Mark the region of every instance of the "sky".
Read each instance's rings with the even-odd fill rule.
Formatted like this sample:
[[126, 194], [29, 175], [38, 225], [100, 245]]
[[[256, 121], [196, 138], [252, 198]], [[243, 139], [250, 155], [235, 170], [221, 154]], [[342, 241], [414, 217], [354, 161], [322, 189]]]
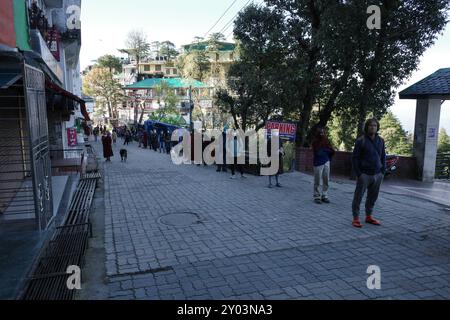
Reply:
[[[135, 29], [142, 30], [147, 34], [149, 42], [170, 40], [178, 47], [191, 42], [195, 36], [205, 36], [212, 27], [210, 33], [221, 32], [231, 40], [233, 24], [226, 25], [234, 18], [236, 14], [250, 0], [134, 0], [122, 1], [100, 0], [83, 0], [81, 17], [82, 25], [82, 36], [81, 65], [82, 69], [93, 63], [95, 59], [105, 54], [120, 55], [117, 48], [123, 48], [126, 36], [129, 31]], [[450, 23], [443, 34], [439, 36], [434, 46], [428, 49], [421, 59], [418, 70], [412, 74], [411, 79], [405, 79], [405, 84], [399, 88], [399, 91], [426, 77], [441, 68], [450, 68]], [[415, 117], [415, 100], [401, 100], [397, 98], [395, 104], [391, 109], [401, 122], [406, 131], [413, 132]], [[441, 124], [450, 134], [450, 100], [442, 105]], [[221, 15], [235, 2], [216, 26], [212, 28]], [[257, 3], [264, 2], [261, 0], [253, 0]]]

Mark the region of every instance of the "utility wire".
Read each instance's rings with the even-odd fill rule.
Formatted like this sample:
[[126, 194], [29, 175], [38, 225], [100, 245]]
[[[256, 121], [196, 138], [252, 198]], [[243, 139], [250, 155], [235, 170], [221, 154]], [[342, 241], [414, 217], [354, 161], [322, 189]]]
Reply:
[[236, 18], [242, 10], [248, 6], [253, 0], [248, 0], [244, 5], [235, 15], [219, 32], [220, 33], [224, 33], [225, 31], [229, 29], [229, 28], [233, 23]]
[[204, 38], [206, 38], [206, 37], [213, 29], [221, 20], [226, 14], [233, 6], [238, 0], [234, 0], [231, 4], [220, 17], [210, 29], [205, 33]]

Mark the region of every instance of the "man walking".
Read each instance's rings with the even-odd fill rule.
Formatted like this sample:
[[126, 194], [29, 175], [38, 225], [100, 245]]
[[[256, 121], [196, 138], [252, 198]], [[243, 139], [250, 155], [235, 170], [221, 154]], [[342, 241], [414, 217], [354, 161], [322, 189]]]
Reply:
[[357, 176], [357, 184], [352, 206], [353, 214], [353, 226], [357, 228], [362, 228], [359, 217], [360, 215], [360, 205], [367, 189], [367, 196], [365, 208], [366, 214], [366, 223], [378, 226], [382, 224], [373, 218], [373, 211], [378, 198], [380, 189], [386, 170], [386, 159], [385, 142], [378, 134], [380, 129], [380, 125], [377, 119], [369, 119], [366, 122], [363, 136], [356, 141], [352, 159], [353, 169]]

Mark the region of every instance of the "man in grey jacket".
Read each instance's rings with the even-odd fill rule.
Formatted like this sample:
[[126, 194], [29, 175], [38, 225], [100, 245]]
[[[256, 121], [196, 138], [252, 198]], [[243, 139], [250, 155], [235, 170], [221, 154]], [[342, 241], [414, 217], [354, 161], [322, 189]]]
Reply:
[[373, 218], [374, 207], [379, 195], [380, 189], [386, 170], [386, 159], [385, 142], [378, 134], [380, 129], [380, 125], [377, 119], [368, 119], [365, 125], [365, 134], [357, 140], [354, 148], [352, 160], [353, 169], [358, 178], [352, 206], [353, 216], [353, 226], [357, 228], [363, 228], [359, 219], [360, 213], [360, 204], [367, 189], [367, 196], [365, 208], [366, 212], [366, 223], [378, 226], [382, 224]]

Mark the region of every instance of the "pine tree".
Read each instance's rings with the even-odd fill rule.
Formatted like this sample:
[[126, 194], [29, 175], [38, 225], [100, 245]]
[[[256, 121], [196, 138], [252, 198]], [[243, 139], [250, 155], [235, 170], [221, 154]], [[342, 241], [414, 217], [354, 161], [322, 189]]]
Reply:
[[381, 119], [380, 124], [381, 128], [380, 131], [380, 136], [385, 140], [386, 148], [387, 153], [408, 156], [412, 156], [412, 145], [409, 141], [407, 132], [403, 129], [401, 124], [397, 117], [390, 111]]

